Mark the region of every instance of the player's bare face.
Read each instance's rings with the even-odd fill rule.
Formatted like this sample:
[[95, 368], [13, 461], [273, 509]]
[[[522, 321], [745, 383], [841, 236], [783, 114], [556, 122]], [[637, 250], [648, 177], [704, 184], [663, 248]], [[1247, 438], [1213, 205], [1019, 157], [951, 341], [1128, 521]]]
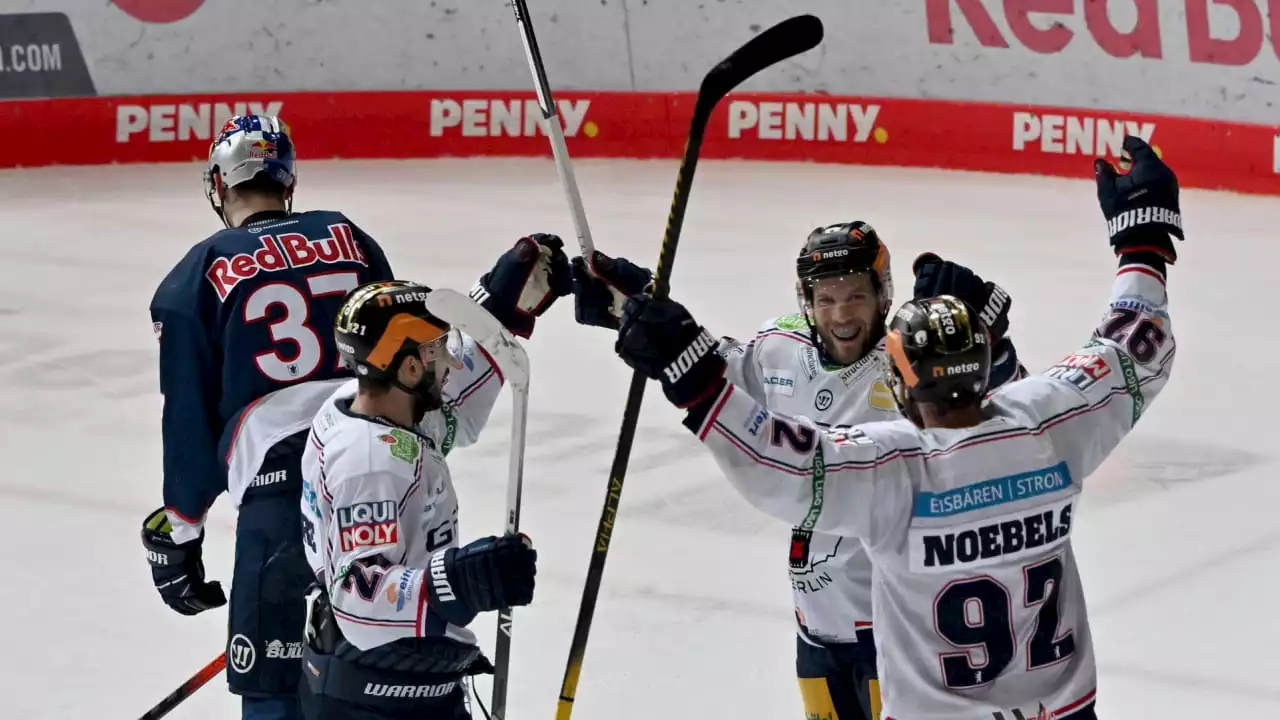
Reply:
[[816, 328], [831, 359], [840, 364], [850, 364], [864, 357], [869, 350], [874, 324], [881, 321], [878, 304], [878, 299], [871, 276], [865, 273], [818, 279], [814, 282], [812, 305]]

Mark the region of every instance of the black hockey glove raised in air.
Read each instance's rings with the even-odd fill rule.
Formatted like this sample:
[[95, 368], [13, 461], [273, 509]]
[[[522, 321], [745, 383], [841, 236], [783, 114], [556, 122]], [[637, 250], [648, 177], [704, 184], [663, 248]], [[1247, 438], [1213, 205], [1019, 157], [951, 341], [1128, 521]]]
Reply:
[[589, 269], [584, 257], [574, 257], [571, 261], [576, 320], [580, 324], [617, 329], [620, 321], [621, 310], [628, 297], [642, 292], [652, 279], [652, 272], [623, 258], [612, 258], [596, 250]]
[[567, 295], [571, 292], [571, 281], [568, 260], [563, 250], [563, 241], [558, 236], [538, 233], [522, 238], [498, 259], [491, 271], [482, 276], [469, 294], [515, 335], [526, 339], [532, 334], [536, 318], [542, 315], [557, 298]]
[[1142, 262], [1154, 261], [1160, 265], [1157, 269], [1164, 271], [1164, 264], [1173, 264], [1178, 257], [1171, 237], [1184, 238], [1180, 210], [1178, 181], [1174, 173], [1145, 141], [1135, 136], [1126, 136], [1122, 147], [1132, 160], [1128, 174], [1120, 175], [1110, 163], [1103, 159], [1094, 160], [1099, 204], [1106, 219], [1110, 242], [1123, 265], [1127, 259]]
[[432, 555], [424, 582], [427, 588], [429, 610], [448, 622], [460, 626], [468, 625], [478, 613], [530, 604], [534, 593], [537, 553], [528, 537], [521, 534], [482, 538], [462, 547], [440, 550]]
[[719, 342], [706, 329], [699, 325], [683, 305], [668, 299], [657, 299], [641, 294], [630, 297], [624, 308], [615, 350], [628, 365], [648, 377], [660, 381], [665, 395], [677, 407], [694, 411], [713, 400], [723, 385], [726, 362], [717, 352]]
[[224, 592], [219, 582], [206, 582], [202, 556], [203, 530], [198, 538], [181, 544], [175, 543], [171, 536], [172, 529], [164, 509], [160, 508], [149, 515], [144, 522], [141, 533], [155, 585], [165, 603], [178, 613], [189, 616], [227, 604]]
[[993, 343], [997, 343], [1004, 338], [1009, 326], [1009, 313], [1013, 300], [1004, 289], [992, 282], [986, 281], [965, 266], [949, 261], [944, 261], [934, 253], [923, 253], [913, 262], [915, 277], [913, 295], [914, 299], [930, 298], [945, 294], [960, 298], [978, 313], [983, 322], [991, 332]]

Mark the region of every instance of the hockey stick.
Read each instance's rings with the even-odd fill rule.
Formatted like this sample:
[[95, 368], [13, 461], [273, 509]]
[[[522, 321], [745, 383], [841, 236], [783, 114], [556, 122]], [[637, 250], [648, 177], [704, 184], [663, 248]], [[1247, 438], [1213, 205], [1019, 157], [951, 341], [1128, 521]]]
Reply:
[[226, 664], [226, 653], [220, 653], [219, 655], [151, 709], [142, 715], [140, 720], [156, 720], [163, 717], [187, 699], [210, 680], [224, 669]]
[[[522, 346], [496, 318], [466, 295], [449, 289], [437, 289], [430, 293], [426, 302], [428, 310], [468, 335], [488, 352], [504, 376], [513, 393], [513, 413], [506, 509], [505, 534], [518, 534], [519, 528], [526, 435], [530, 368], [527, 354]], [[499, 609], [495, 656], [495, 672], [491, 713], [494, 720], [504, 720], [509, 673], [512, 620], [512, 608]]]
[[594, 246], [587, 220], [585, 210], [571, 164], [559, 116], [551, 91], [530, 18], [526, 0], [512, 0], [512, 6], [521, 35], [527, 60], [534, 80], [537, 98], [546, 126], [546, 131], [550, 140], [556, 165], [573, 217], [574, 226], [582, 256], [590, 262], [594, 251]]
[[[823, 37], [823, 26], [819, 19], [809, 14], [788, 19], [762, 32], [713, 68], [704, 78], [698, 93], [688, 138], [679, 169], [671, 208], [653, 282], [652, 295], [659, 298], [668, 297], [671, 272], [702, 142], [712, 111], [731, 90], [765, 68], [815, 47]], [[590, 629], [639, 416], [646, 378], [637, 371], [632, 378], [603, 508], [557, 707], [557, 720], [570, 720]]]

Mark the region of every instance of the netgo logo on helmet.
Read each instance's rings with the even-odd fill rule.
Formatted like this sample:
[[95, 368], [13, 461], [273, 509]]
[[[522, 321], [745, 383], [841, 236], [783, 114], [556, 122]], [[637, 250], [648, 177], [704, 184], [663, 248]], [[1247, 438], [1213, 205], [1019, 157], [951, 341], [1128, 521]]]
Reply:
[[357, 548], [393, 545], [398, 542], [398, 508], [394, 500], [362, 503], [337, 509], [337, 516], [340, 533], [341, 551], [348, 552]]
[[850, 254], [850, 250], [846, 248], [841, 248], [825, 251], [818, 251], [813, 253], [812, 258], [813, 262], [847, 256]]

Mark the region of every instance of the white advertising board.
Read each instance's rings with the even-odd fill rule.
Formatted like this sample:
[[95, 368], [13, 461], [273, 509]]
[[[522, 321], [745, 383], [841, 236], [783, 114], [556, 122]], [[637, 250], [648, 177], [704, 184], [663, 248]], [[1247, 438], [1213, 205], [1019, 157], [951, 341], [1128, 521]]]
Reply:
[[[820, 92], [846, 96], [916, 97], [1113, 109], [1267, 123], [1280, 122], [1280, 0], [732, 0], [531, 0], [533, 16], [554, 88], [584, 90], [686, 90], [695, 88], [707, 68], [758, 30], [794, 13], [811, 12], [823, 19], [828, 31], [821, 49], [766, 72], [747, 87], [754, 90]], [[64, 33], [29, 23], [0, 23], [0, 97], [85, 94], [84, 83], [61, 77], [81, 53], [96, 93], [106, 95], [304, 90], [521, 89], [531, 85], [511, 10], [502, 0], [274, 0], [257, 3], [223, 0], [3, 0], [0, 16], [64, 14], [76, 37], [68, 48]]]

